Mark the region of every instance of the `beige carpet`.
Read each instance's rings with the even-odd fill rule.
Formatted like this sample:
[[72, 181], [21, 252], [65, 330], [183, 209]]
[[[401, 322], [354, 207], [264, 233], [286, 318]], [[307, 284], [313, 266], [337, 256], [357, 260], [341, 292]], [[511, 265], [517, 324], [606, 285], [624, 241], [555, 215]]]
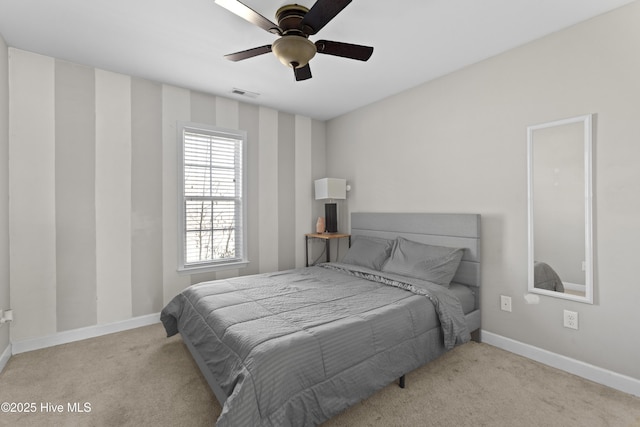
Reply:
[[[0, 413], [0, 425], [15, 426], [210, 426], [214, 424], [220, 408], [179, 337], [166, 338], [160, 324], [13, 356], [0, 376], [0, 401], [26, 404], [35, 403], [35, 413]], [[407, 375], [407, 388], [403, 390], [392, 384], [326, 423], [325, 427], [354, 426], [640, 426], [640, 399], [579, 378], [487, 345], [472, 342], [457, 348], [430, 364]], [[62, 405], [64, 413], [50, 412]], [[73, 408], [86, 411], [70, 413]]]

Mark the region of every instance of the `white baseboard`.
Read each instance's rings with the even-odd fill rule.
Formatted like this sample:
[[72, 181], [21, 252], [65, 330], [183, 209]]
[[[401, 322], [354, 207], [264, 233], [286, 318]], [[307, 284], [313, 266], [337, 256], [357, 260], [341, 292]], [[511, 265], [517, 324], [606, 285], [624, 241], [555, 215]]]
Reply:
[[481, 342], [485, 343], [522, 356], [561, 370], [620, 391], [640, 397], [640, 380], [561, 355], [527, 344], [504, 337], [487, 331], [481, 330]]
[[9, 343], [5, 350], [0, 355], [0, 373], [1, 373], [6, 365], [12, 354], [12, 345], [13, 344]]
[[12, 354], [16, 354], [68, 343], [118, 332], [159, 323], [160, 313], [155, 313], [112, 323], [92, 326], [61, 332], [48, 336], [24, 340], [12, 341], [11, 345], [12, 349]]

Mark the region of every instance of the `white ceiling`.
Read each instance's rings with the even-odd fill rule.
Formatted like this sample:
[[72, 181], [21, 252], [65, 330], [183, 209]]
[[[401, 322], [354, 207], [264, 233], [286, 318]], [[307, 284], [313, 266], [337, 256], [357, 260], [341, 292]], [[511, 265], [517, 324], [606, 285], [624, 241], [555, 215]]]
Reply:
[[[628, 3], [633, 0], [401, 0], [393, 1], [355, 0], [315, 36], [311, 40], [325, 39], [374, 46], [374, 54], [367, 63], [326, 55], [318, 55], [311, 61], [312, 79], [296, 83], [292, 70], [285, 68], [271, 53], [235, 63], [222, 58], [224, 54], [272, 43], [276, 36], [256, 27], [209, 0], [0, 0], [0, 31], [9, 46], [103, 69], [224, 96], [322, 120], [329, 119], [446, 74]], [[292, 3], [286, 0], [244, 0], [245, 4], [275, 22], [274, 12], [282, 5]], [[231, 93], [234, 88], [259, 93], [255, 99], [238, 96]], [[298, 0], [299, 4], [311, 7], [316, 0]]]

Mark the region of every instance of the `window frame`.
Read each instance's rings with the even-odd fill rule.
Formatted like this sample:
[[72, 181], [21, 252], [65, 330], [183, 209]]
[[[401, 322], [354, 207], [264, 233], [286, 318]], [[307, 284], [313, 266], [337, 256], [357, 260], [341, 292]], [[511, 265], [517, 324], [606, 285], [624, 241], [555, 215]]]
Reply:
[[[178, 200], [178, 272], [188, 274], [241, 268], [248, 265], [247, 228], [248, 219], [247, 213], [247, 132], [242, 130], [228, 129], [199, 123], [187, 122], [177, 122], [177, 131], [178, 165], [177, 176], [178, 186], [177, 190]], [[242, 184], [240, 196], [234, 199], [240, 202], [240, 209], [241, 220], [236, 222], [236, 242], [238, 231], [241, 235], [240, 242], [241, 254], [232, 259], [214, 260], [191, 263], [186, 262], [186, 238], [187, 234], [186, 217], [186, 205], [187, 197], [185, 193], [185, 161], [184, 157], [185, 137], [185, 132], [198, 133], [205, 135], [240, 141], [242, 150], [240, 162]]]

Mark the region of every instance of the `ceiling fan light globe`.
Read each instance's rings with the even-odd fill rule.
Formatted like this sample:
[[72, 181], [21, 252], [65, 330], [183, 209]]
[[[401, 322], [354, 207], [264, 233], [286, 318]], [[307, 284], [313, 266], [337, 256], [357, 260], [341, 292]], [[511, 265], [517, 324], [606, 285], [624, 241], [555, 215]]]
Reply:
[[[271, 48], [275, 55], [285, 66], [298, 68], [306, 66], [311, 59], [316, 55], [316, 45], [304, 37], [295, 35], [287, 35], [278, 39], [273, 43]], [[295, 66], [291, 64], [296, 64]]]

